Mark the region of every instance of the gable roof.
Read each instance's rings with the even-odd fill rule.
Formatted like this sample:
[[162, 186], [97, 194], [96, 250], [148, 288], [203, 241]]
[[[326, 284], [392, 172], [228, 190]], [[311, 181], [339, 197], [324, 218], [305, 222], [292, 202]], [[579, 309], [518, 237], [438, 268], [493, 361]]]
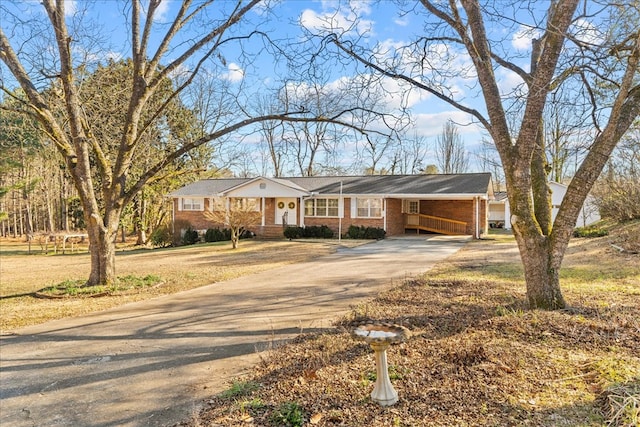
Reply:
[[210, 197], [217, 196], [230, 189], [236, 187], [249, 181], [249, 178], [222, 178], [218, 179], [206, 179], [194, 182], [170, 193], [169, 194], [170, 197]]
[[185, 186], [169, 194], [170, 197], [210, 197], [223, 195], [230, 190], [238, 188], [260, 179], [270, 180], [285, 186], [306, 192], [310, 195], [364, 195], [417, 197], [422, 196], [479, 196], [492, 194], [491, 173], [471, 173], [470, 174], [386, 175], [307, 177], [267, 178], [229, 178], [201, 180]]

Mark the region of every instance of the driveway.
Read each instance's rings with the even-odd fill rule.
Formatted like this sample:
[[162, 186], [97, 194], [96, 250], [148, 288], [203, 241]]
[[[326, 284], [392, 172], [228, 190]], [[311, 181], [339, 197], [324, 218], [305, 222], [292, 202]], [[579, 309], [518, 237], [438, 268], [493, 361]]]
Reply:
[[260, 359], [261, 353], [301, 332], [319, 331], [331, 327], [334, 320], [348, 311], [350, 307], [374, 296], [381, 290], [400, 283], [405, 278], [425, 271], [462, 247], [469, 240], [464, 237], [415, 237], [391, 238], [338, 252], [313, 261], [282, 267], [172, 295], [136, 303], [81, 317], [60, 320], [19, 330], [17, 335], [0, 337], [0, 426], [162, 426], [171, 425], [196, 413], [202, 400], [227, 388], [230, 380], [248, 372]]

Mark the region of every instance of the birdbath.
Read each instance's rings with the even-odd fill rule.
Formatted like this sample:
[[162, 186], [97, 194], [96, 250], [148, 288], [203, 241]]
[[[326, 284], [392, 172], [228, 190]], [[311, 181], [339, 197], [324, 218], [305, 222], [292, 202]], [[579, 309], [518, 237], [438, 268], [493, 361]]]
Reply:
[[407, 335], [407, 330], [401, 326], [385, 323], [368, 323], [358, 326], [353, 332], [354, 337], [365, 341], [372, 347], [375, 353], [376, 367], [376, 382], [371, 396], [372, 400], [383, 406], [389, 406], [395, 404], [398, 400], [398, 394], [391, 384], [388, 373], [388, 368], [386, 350], [392, 343], [404, 341]]

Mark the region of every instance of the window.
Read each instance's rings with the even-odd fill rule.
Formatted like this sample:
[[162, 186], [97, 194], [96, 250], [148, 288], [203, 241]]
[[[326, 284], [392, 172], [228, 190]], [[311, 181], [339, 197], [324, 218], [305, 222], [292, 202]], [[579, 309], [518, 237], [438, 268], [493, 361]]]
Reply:
[[410, 200], [406, 201], [406, 213], [411, 214], [418, 214], [419, 212], [419, 201], [415, 200]]
[[183, 198], [182, 201], [182, 210], [189, 211], [199, 211], [203, 210], [204, 200], [201, 198]]
[[357, 217], [382, 217], [382, 199], [376, 198], [359, 198], [356, 200], [357, 210]]
[[230, 205], [232, 210], [236, 210], [247, 211], [251, 210], [260, 211], [260, 206], [259, 199], [253, 198], [232, 198], [230, 201]]
[[339, 217], [338, 198], [319, 198], [317, 199], [309, 199], [305, 200], [305, 216], [326, 217]]

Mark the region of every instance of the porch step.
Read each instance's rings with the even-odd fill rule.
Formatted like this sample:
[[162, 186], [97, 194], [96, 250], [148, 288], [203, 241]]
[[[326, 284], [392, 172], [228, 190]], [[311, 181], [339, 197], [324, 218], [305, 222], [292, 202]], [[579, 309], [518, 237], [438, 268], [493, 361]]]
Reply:
[[284, 238], [283, 230], [284, 232], [283, 226], [266, 226], [262, 227], [259, 227], [259, 230], [256, 230], [257, 236], [258, 238], [271, 239], [279, 239]]

